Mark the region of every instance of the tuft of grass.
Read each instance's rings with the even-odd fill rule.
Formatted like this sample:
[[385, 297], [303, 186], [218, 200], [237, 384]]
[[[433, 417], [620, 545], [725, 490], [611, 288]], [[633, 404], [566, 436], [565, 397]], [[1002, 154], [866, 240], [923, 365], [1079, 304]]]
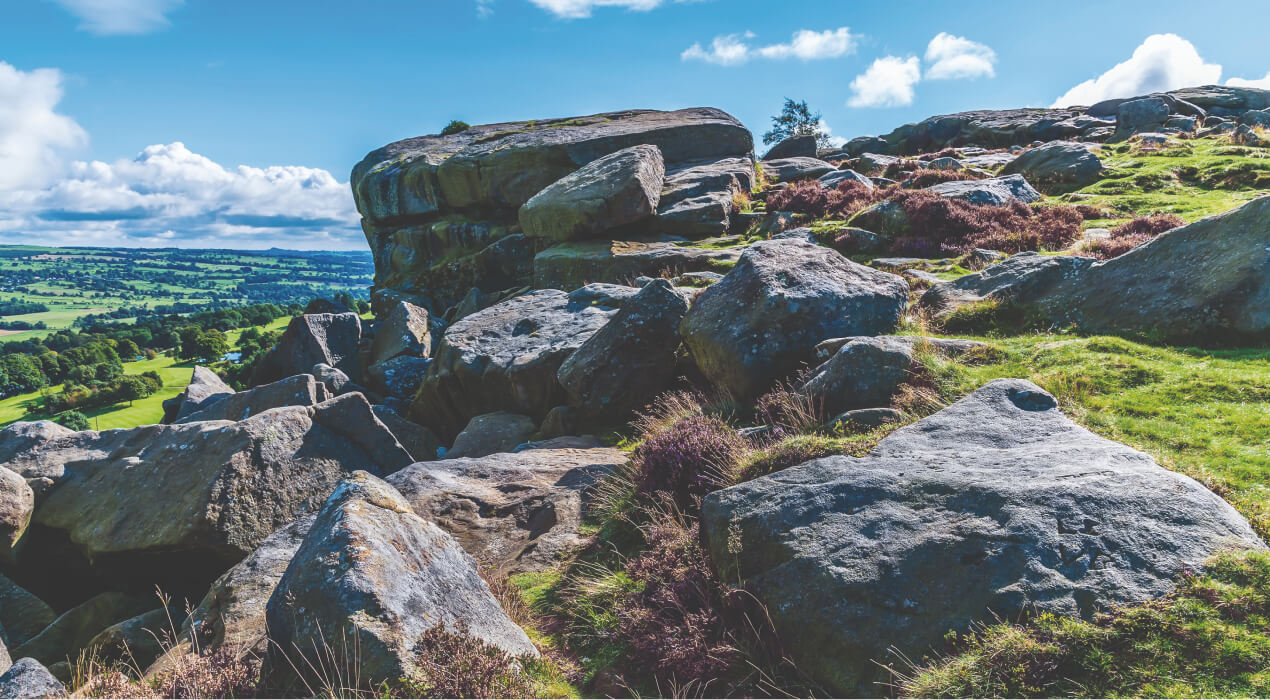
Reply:
[[1088, 622], [1045, 613], [1023, 625], [997, 624], [968, 635], [948, 637], [950, 654], [931, 664], [901, 674], [899, 694], [909, 697], [1263, 697], [1270, 695], [1270, 554], [1261, 552], [1223, 554], [1210, 563], [1204, 574], [1183, 579], [1176, 593], [1161, 600], [1117, 610]]

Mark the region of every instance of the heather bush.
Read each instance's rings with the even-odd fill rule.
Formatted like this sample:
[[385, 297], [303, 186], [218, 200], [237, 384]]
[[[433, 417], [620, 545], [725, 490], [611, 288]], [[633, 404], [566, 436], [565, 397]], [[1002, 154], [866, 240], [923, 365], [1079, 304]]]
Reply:
[[[903, 207], [911, 231], [945, 251], [961, 253], [974, 248], [987, 248], [1012, 253], [1028, 250], [1060, 250], [1069, 246], [1079, 237], [1083, 216], [1072, 206], [1029, 206], [1015, 200], [1002, 206], [973, 204], [963, 200], [947, 198], [925, 190], [899, 190], [890, 197]], [[902, 239], [896, 243], [912, 248], [917, 247], [915, 243]]]
[[937, 152], [921, 154], [917, 156], [918, 159], [928, 161], [944, 157], [958, 158], [960, 155], [957, 149], [953, 148], [945, 148]]
[[765, 206], [768, 211], [785, 211], [804, 214], [817, 218], [833, 218], [844, 219], [880, 199], [878, 188], [870, 188], [859, 181], [847, 180], [840, 183], [834, 188], [826, 189], [815, 181], [798, 182], [768, 195]]
[[461, 621], [451, 630], [443, 623], [433, 627], [421, 635], [415, 650], [416, 674], [388, 685], [386, 696], [406, 698], [518, 698], [535, 696], [536, 685], [526, 670], [537, 664], [537, 660], [530, 657], [513, 657], [500, 649], [470, 634], [465, 624]]
[[794, 384], [778, 384], [775, 388], [758, 399], [755, 406], [755, 419], [771, 428], [774, 438], [806, 432], [825, 423], [823, 401], [797, 389]]
[[1084, 253], [1100, 260], [1105, 260], [1115, 258], [1152, 239], [1153, 236], [1146, 234], [1129, 234], [1117, 237], [1113, 237], [1092, 241], [1084, 246]]
[[888, 165], [882, 173], [882, 177], [894, 180], [900, 180], [907, 173], [915, 171], [921, 168], [919, 161], [908, 159], [900, 159]]
[[1170, 214], [1158, 214], [1135, 218], [1112, 229], [1110, 237], [1115, 238], [1136, 235], [1144, 235], [1151, 237], [1172, 229], [1185, 225], [1185, 221], [1176, 215]]
[[703, 415], [689, 415], [675, 421], [665, 428], [644, 436], [643, 440], [633, 453], [632, 459], [637, 468], [637, 485], [643, 493], [667, 492], [682, 507], [692, 507], [704, 495], [727, 481], [748, 445], [728, 424], [716, 417]]

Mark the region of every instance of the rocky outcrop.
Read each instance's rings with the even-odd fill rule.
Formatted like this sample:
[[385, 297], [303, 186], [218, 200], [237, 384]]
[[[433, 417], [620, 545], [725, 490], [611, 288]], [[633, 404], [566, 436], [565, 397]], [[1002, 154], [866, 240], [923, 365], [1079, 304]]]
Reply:
[[403, 298], [439, 314], [460, 300], [473, 286], [489, 294], [529, 283], [533, 256], [541, 246], [520, 234], [517, 211], [542, 190], [595, 160], [634, 146], [652, 146], [661, 152], [666, 176], [656, 215], [645, 219], [647, 236], [664, 230], [695, 235], [704, 229], [716, 236], [731, 214], [730, 188], [740, 181], [733, 173], [740, 171], [747, 185], [753, 176], [752, 136], [737, 120], [717, 109], [697, 108], [669, 112], [634, 110], [581, 117], [476, 126], [458, 134], [407, 139], [374, 151], [354, 168], [350, 181], [377, 270], [371, 300], [378, 313]]
[[1012, 619], [1025, 612], [1043, 611], [1086, 617], [1112, 606], [1149, 600], [1170, 592], [1178, 576], [1201, 569], [1210, 557], [1228, 547], [1264, 549], [1246, 521], [1220, 498], [1190, 478], [1162, 469], [1149, 456], [1092, 434], [1062, 416], [1053, 397], [1024, 380], [996, 380], [937, 414], [888, 435], [866, 458], [827, 457], [708, 495], [703, 506], [703, 525], [711, 555], [724, 580], [741, 582], [764, 603], [797, 666], [836, 694], [872, 694], [877, 662], [902, 664], [904, 658], [918, 659], [939, 643], [948, 630], [968, 630], [973, 622]]
[[504, 573], [545, 570], [557, 565], [560, 558], [588, 541], [580, 532], [583, 518], [587, 515], [593, 489], [603, 478], [626, 462], [626, 456], [615, 448], [545, 448], [473, 458], [449, 459], [433, 463], [413, 465], [387, 478], [420, 516], [430, 520], [457, 539], [464, 549], [484, 565]]
[[200, 410], [177, 419], [174, 423], [179, 424], [213, 421], [241, 421], [270, 409], [292, 406], [313, 406], [328, 399], [328, 389], [311, 374], [300, 374], [268, 384], [261, 385], [246, 391], [224, 395], [203, 403]]
[[654, 215], [658, 206], [665, 177], [665, 167], [659, 148], [651, 145], [638, 145], [598, 158], [541, 190], [519, 208], [519, 222], [527, 235], [556, 241], [564, 241], [599, 237], [607, 231], [641, 221]]
[[590, 424], [603, 426], [623, 422], [669, 385], [675, 374], [675, 354], [679, 344], [678, 327], [688, 309], [688, 303], [667, 280], [659, 279], [648, 284], [622, 306], [615, 316], [576, 350], [560, 367], [557, 378], [567, 393], [570, 405]]
[[775, 160], [764, 160], [761, 165], [765, 174], [771, 179], [778, 182], [793, 182], [810, 179], [816, 179], [835, 170], [837, 166], [817, 158], [794, 157]]
[[810, 360], [816, 344], [826, 339], [848, 335], [877, 335], [894, 329], [906, 305], [908, 286], [900, 277], [853, 263], [832, 250], [796, 239], [756, 243], [745, 251], [736, 267], [718, 282], [703, 290], [680, 325], [680, 334], [705, 377], [740, 401], [754, 398]]
[[444, 454], [446, 458], [473, 457], [481, 457], [502, 452], [510, 452], [522, 443], [527, 442], [537, 429], [537, 424], [527, 416], [500, 411], [473, 417], [455, 439], [452, 448]]
[[803, 134], [789, 137], [772, 146], [761, 159], [765, 161], [797, 157], [816, 158], [818, 154], [818, 144], [817, 137], [813, 134]]
[[853, 157], [868, 152], [909, 155], [938, 151], [948, 147], [973, 146], [996, 148], [1029, 144], [1035, 141], [1047, 141], [1078, 138], [1101, 127], [1114, 126], [1113, 121], [1087, 115], [1081, 106], [1064, 109], [1042, 109], [982, 110], [935, 116], [918, 123], [902, 126], [879, 138], [854, 140], [847, 145]]
[[271, 641], [265, 672], [274, 684], [285, 688], [298, 671], [307, 674], [320, 665], [344, 669], [346, 663], [355, 662], [360, 682], [366, 686], [409, 676], [415, 668], [414, 647], [421, 633], [437, 625], [465, 625], [470, 634], [513, 655], [538, 655], [525, 633], [510, 620], [477, 572], [476, 561], [436, 525], [418, 516], [396, 489], [366, 472], [357, 472], [338, 486], [323, 505], [270, 598], [266, 615]]
[[22, 658], [15, 662], [0, 678], [0, 697], [7, 698], [68, 698], [67, 689], [39, 662], [31, 658]]
[[910, 376], [913, 360], [912, 346], [888, 336], [855, 338], [846, 343], [823, 364], [817, 367], [799, 389], [810, 397], [830, 415], [855, 409], [874, 408], [889, 406], [893, 395]]
[[1149, 96], [1141, 98], [1129, 100], [1118, 105], [1116, 112], [1116, 138], [1122, 139], [1137, 133], [1160, 131], [1172, 111], [1169, 103], [1163, 96]]
[[403, 400], [412, 399], [432, 363], [431, 358], [404, 356], [400, 356], [369, 366], [366, 370], [366, 377], [369, 388], [385, 396]]
[[414, 461], [373, 413], [361, 394], [349, 394], [312, 407], [288, 407], [271, 410], [237, 423], [219, 421], [77, 434], [49, 442], [8, 465], [30, 478], [47, 478], [54, 484], [38, 504], [18, 562], [24, 575], [44, 574], [48, 588], [89, 583], [100, 575], [118, 590], [134, 586], [149, 593], [157, 583], [175, 595], [193, 594], [252, 550], [274, 530], [317, 505], [343, 477], [358, 467], [387, 474]]
[[274, 348], [261, 360], [252, 377], [253, 385], [264, 384], [307, 372], [316, 364], [323, 363], [344, 371], [355, 382], [360, 381], [361, 374], [358, 356], [358, 346], [361, 336], [361, 323], [358, 315], [352, 312], [336, 314], [307, 314], [294, 317]]
[[35, 501], [34, 493], [23, 478], [14, 471], [0, 467], [0, 561], [10, 560], [12, 549], [24, 532], [29, 524]]
[[438, 453], [441, 443], [432, 431], [402, 417], [398, 412], [381, 405], [377, 405], [372, 408], [377, 419], [386, 426], [392, 434], [416, 462], [430, 461], [437, 458]]
[[1270, 264], [1270, 196], [1264, 196], [1229, 212], [1168, 231], [1118, 257], [1097, 263], [1083, 258], [1021, 254], [956, 281], [936, 285], [924, 294], [921, 304], [943, 314], [963, 303], [992, 299], [1023, 305], [1060, 326], [1075, 326], [1087, 332], [1153, 336], [1208, 344], [1236, 339], [1265, 338], [1270, 331], [1270, 286], [1265, 273]]
[[616, 313], [616, 308], [572, 302], [567, 294], [554, 290], [539, 290], [501, 303], [466, 317], [448, 328], [412, 406], [411, 418], [435, 431], [443, 441], [451, 441], [472, 417], [501, 410], [522, 414], [539, 422], [551, 408], [564, 403], [565, 396], [555, 377], [561, 363]]
[[1018, 174], [1025, 177], [1026, 181], [1049, 191], [1056, 191], [1063, 188], [1078, 188], [1096, 181], [1102, 173], [1102, 163], [1092, 147], [1087, 144], [1064, 141], [1054, 141], [1026, 151], [1005, 166], [1001, 171], [1002, 175]]
[[203, 366], [195, 366], [189, 383], [181, 394], [163, 402], [164, 412], [163, 423], [172, 423], [201, 410], [209, 403], [236, 392], [213, 371]]

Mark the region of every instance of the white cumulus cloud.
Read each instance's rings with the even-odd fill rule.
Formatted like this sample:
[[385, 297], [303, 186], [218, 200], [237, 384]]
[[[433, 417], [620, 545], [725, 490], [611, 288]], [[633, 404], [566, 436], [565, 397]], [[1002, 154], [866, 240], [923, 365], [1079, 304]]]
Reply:
[[926, 49], [925, 60], [929, 65], [926, 70], [925, 79], [965, 79], [981, 77], [992, 77], [996, 74], [994, 67], [996, 60], [995, 52], [987, 45], [941, 31], [930, 41]]
[[805, 61], [840, 57], [854, 53], [858, 44], [858, 37], [852, 34], [847, 26], [834, 29], [819, 31], [802, 29], [794, 32], [789, 42], [753, 47], [749, 42], [757, 36], [752, 32], [716, 36], [707, 48], [697, 42], [681, 53], [681, 60], [698, 60], [725, 66], [740, 65], [754, 58], [779, 60], [789, 58], [797, 58]]
[[1270, 90], [1270, 72], [1268, 72], [1265, 77], [1258, 79], [1248, 79], [1233, 77], [1226, 81], [1226, 85], [1236, 87], [1245, 87], [1265, 89]]
[[913, 102], [915, 93], [914, 86], [919, 82], [921, 75], [920, 62], [917, 57], [902, 58], [894, 56], [887, 56], [875, 60], [865, 72], [855, 77], [850, 84], [851, 95], [846, 104], [852, 107], [887, 107], [908, 105]]
[[166, 27], [169, 23], [167, 14], [183, 4], [184, 0], [52, 0], [82, 20], [80, 28], [96, 34], [109, 35], [144, 34]]
[[348, 182], [341, 182], [325, 170], [300, 166], [226, 167], [178, 143], [145, 147], [136, 157], [112, 162], [72, 160], [73, 151], [86, 145], [88, 136], [73, 119], [55, 111], [62, 96], [62, 75], [55, 69], [20, 70], [0, 61], [0, 241], [86, 245], [197, 245], [213, 247], [261, 248], [275, 245], [308, 248], [346, 248], [364, 246]]
[[619, 7], [639, 11], [645, 11], [653, 9], [663, 4], [664, 0], [529, 0], [535, 5], [561, 18], [572, 19], [589, 17], [595, 7]]
[[54, 111], [63, 94], [61, 72], [55, 69], [40, 69], [24, 72], [5, 62], [0, 62], [0, 191], [43, 186], [61, 170], [67, 152], [87, 144], [87, 134], [74, 120]]
[[1219, 64], [1205, 63], [1192, 43], [1172, 33], [1150, 35], [1134, 51], [1129, 59], [1116, 65], [1098, 77], [1080, 83], [1055, 100], [1052, 106], [1090, 105], [1106, 99], [1122, 98], [1198, 85], [1217, 83], [1220, 79], [1222, 68]]
[[750, 48], [745, 41], [754, 37], [753, 33], [747, 32], [743, 34], [735, 34], [723, 35], [715, 37], [708, 48], [703, 48], [700, 43], [695, 43], [681, 53], [681, 60], [699, 60], [723, 66], [738, 65], [747, 61], [750, 56]]
[[818, 32], [804, 29], [794, 33], [789, 43], [781, 43], [760, 47], [756, 53], [763, 58], [778, 59], [793, 57], [806, 61], [820, 59], [834, 58], [854, 53], [858, 43], [857, 37], [852, 35], [848, 27], [840, 27], [835, 29]]

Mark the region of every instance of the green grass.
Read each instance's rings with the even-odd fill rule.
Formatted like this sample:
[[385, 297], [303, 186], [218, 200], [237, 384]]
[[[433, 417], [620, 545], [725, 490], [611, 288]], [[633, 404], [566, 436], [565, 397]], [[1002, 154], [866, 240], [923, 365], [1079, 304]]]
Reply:
[[1235, 147], [1224, 136], [1199, 139], [1175, 140], [1169, 147], [1156, 151], [1143, 151], [1133, 142], [1102, 146], [1100, 154], [1107, 172], [1101, 180], [1084, 188], [1057, 198], [1061, 202], [1089, 204], [1111, 208], [1120, 214], [1114, 218], [1087, 222], [1089, 226], [1110, 227], [1136, 216], [1160, 213], [1174, 213], [1189, 222], [1232, 209], [1270, 190], [1270, 149]]
[[1225, 554], [1212, 562], [1204, 574], [1184, 581], [1176, 594], [1162, 600], [1117, 611], [1090, 622], [1044, 614], [1024, 626], [998, 624], [958, 640], [962, 652], [915, 671], [900, 690], [909, 697], [1268, 697], [1270, 686], [1270, 553]]

